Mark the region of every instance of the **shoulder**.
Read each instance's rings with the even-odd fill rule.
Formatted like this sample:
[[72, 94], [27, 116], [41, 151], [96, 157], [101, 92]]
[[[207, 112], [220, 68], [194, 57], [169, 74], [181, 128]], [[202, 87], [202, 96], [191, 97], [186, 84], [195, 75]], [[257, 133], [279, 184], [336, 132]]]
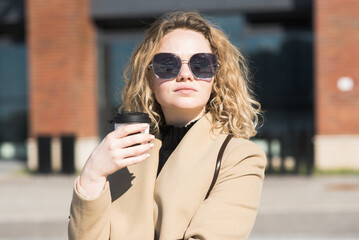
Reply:
[[224, 168], [240, 164], [248, 166], [255, 166], [259, 168], [264, 169], [266, 165], [266, 155], [262, 148], [253, 142], [249, 140], [241, 138], [233, 137], [228, 144], [224, 152], [223, 159], [222, 163]]
[[262, 148], [255, 143], [253, 141], [241, 138], [236, 137], [232, 137], [232, 138], [228, 144], [227, 149], [230, 151], [238, 150], [248, 154], [257, 154], [265, 156], [265, 154]]

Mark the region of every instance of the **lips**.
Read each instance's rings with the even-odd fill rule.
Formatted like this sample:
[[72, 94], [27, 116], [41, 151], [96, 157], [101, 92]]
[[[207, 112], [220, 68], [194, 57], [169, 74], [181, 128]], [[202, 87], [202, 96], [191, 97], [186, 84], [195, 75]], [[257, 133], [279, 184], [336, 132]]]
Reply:
[[198, 91], [194, 88], [189, 86], [180, 86], [176, 88], [175, 88], [174, 92], [196, 92]]

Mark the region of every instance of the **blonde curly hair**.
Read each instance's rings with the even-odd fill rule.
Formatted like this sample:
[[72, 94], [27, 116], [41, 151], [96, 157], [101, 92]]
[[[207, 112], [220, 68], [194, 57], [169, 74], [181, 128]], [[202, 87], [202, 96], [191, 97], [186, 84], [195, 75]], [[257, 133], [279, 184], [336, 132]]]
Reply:
[[155, 21], [147, 31], [144, 41], [134, 53], [129, 65], [125, 69], [124, 76], [126, 84], [122, 91], [122, 104], [119, 110], [147, 112], [152, 120], [152, 131], [155, 135], [159, 133], [159, 124], [164, 122], [164, 117], [161, 108], [154, 95], [151, 89], [151, 78], [153, 73], [148, 69], [153, 57], [157, 52], [161, 39], [168, 33], [179, 28], [191, 30], [202, 33], [209, 42], [213, 53], [218, 57], [220, 67], [214, 79], [213, 87], [210, 98], [206, 106], [206, 112], [210, 113], [212, 117], [212, 133], [214, 131], [225, 134], [232, 134], [237, 137], [248, 138], [257, 135], [256, 127], [258, 124], [261, 107], [259, 102], [254, 99], [253, 94], [249, 87], [250, 79], [246, 60], [237, 48], [231, 44], [227, 37], [221, 30], [202, 18], [198, 12], [175, 12], [166, 15]]

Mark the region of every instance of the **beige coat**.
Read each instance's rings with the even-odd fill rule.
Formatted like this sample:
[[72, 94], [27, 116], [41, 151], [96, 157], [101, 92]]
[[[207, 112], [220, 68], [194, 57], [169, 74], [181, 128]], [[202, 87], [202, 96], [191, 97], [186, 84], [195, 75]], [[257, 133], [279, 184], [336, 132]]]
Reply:
[[151, 157], [141, 163], [121, 170], [109, 177], [104, 190], [98, 198], [93, 200], [88, 200], [83, 197], [74, 188], [69, 227], [69, 239], [102, 240], [137, 240], [158, 239], [163, 240], [186, 239], [230, 240], [247, 239], [255, 221], [259, 203], [266, 161], [265, 155], [259, 147], [250, 141], [239, 138], [232, 138], [227, 147], [223, 156], [222, 164], [217, 181], [209, 197], [205, 200], [205, 196], [212, 180], [218, 153], [226, 135], [214, 135], [210, 133], [211, 125], [207, 115], [199, 120], [187, 133], [167, 161], [157, 179], [158, 153], [161, 146], [161, 141], [157, 139], [153, 140], [154, 146], [150, 153]]

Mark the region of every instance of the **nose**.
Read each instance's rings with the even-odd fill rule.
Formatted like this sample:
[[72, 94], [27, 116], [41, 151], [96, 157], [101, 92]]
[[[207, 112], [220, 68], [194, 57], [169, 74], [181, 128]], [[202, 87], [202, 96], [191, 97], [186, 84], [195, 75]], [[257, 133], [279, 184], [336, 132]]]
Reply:
[[194, 80], [194, 77], [190, 69], [189, 64], [187, 60], [182, 60], [182, 65], [179, 73], [177, 77], [177, 81], [183, 81], [190, 80]]

